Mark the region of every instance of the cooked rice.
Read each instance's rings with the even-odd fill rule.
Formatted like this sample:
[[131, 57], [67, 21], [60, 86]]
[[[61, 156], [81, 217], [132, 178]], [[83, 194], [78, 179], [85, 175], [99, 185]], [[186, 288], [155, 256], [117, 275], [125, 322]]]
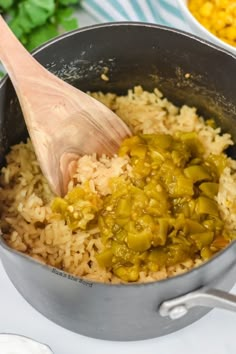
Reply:
[[[7, 157], [7, 166], [2, 169], [0, 194], [2, 221], [1, 228], [4, 236], [9, 246], [21, 252], [28, 254], [37, 260], [78, 276], [97, 281], [119, 283], [120, 279], [98, 265], [95, 254], [103, 249], [97, 226], [89, 231], [76, 230], [72, 231], [63, 220], [58, 220], [52, 212], [50, 206], [54, 196], [41, 172], [29, 139], [26, 144], [22, 143], [13, 146]], [[229, 134], [221, 134], [220, 128], [215, 129], [205, 123], [202, 117], [198, 116], [196, 109], [185, 106], [178, 108], [162, 96], [161, 92], [156, 88], [151, 94], [138, 86], [128, 92], [127, 96], [118, 96], [111, 94], [93, 93], [92, 95], [116, 112], [132, 129], [134, 133], [166, 133], [173, 134], [179, 131], [189, 132], [196, 131], [205, 149], [207, 155], [211, 153], [219, 154], [226, 148], [233, 143]], [[76, 172], [72, 177], [68, 187], [70, 191], [75, 186], [87, 181], [92, 191], [104, 196], [110, 193], [108, 181], [111, 177], [126, 176], [132, 176], [132, 170], [127, 156], [123, 158], [116, 156], [110, 158], [103, 156], [99, 159], [94, 155], [82, 157], [78, 162]], [[217, 200], [222, 218], [226, 223], [228, 228], [232, 230], [236, 228], [236, 162], [228, 157], [228, 165], [223, 172], [220, 178]], [[172, 267], [164, 267], [156, 272], [140, 272], [139, 282], [148, 282], [162, 279], [185, 272], [201, 263], [201, 259], [189, 260]]]

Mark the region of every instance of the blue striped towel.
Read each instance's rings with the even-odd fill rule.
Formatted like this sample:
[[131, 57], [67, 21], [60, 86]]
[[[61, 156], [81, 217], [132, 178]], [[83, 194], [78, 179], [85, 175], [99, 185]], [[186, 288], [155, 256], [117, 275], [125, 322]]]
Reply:
[[190, 32], [191, 32], [191, 29], [185, 22], [175, 0], [84, 0], [83, 5], [84, 9], [100, 22], [125, 21], [137, 21], [155, 23], [177, 28]]

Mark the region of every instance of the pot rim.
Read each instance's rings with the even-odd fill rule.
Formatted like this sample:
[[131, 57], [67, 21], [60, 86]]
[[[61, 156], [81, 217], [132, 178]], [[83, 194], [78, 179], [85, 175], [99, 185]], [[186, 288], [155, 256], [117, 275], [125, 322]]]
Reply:
[[[162, 25], [152, 23], [133, 21], [116, 21], [118, 22], [101, 23], [83, 27], [62, 34], [50, 40], [34, 49], [31, 53], [34, 56], [41, 52], [41, 51], [55, 43], [65, 39], [65, 38], [73, 36], [79, 33], [91, 31], [102, 28], [117, 27], [136, 27], [155, 28], [159, 30], [164, 31], [171, 32], [194, 40], [202, 44], [212, 48], [227, 55], [233, 57], [231, 58], [236, 59], [236, 55], [231, 51], [226, 49], [198, 36], [179, 29], [174, 28]], [[9, 78], [7, 73], [0, 81], [0, 90]]]
[[[66, 276], [63, 278], [69, 279], [72, 277], [80, 282], [86, 283], [90, 285], [91, 284], [96, 286], [117, 287], [117, 288], [124, 287], [128, 287], [153, 286], [154, 284], [175, 281], [175, 279], [185, 278], [186, 280], [190, 277], [195, 276], [200, 271], [204, 272], [204, 270], [212, 264], [216, 265], [219, 260], [224, 257], [225, 253], [231, 250], [235, 249], [235, 255], [236, 253], [236, 240], [232, 241], [228, 246], [220, 251], [210, 259], [195, 267], [183, 273], [172, 276], [168, 278], [163, 279], [145, 283], [144, 282], [140, 283], [121, 283], [117, 284], [101, 282], [93, 280], [88, 279], [84, 277], [77, 276], [53, 266], [43, 263], [33, 258], [29, 255], [25, 254], [10, 247], [6, 243], [1, 234], [0, 236], [0, 249], [2, 248], [6, 251], [12, 254], [22, 258], [48, 271], [52, 273], [57, 273], [57, 271], [62, 275]], [[231, 263], [236, 264], [236, 261]]]
[[75, 35], [79, 33], [91, 31], [102, 28], [113, 27], [139, 27], [154, 28], [179, 34], [184, 36], [198, 41], [203, 44], [230, 55], [236, 59], [236, 54], [232, 53], [232, 51], [226, 49], [198, 36], [185, 31], [167, 26], [151, 23], [135, 21], [118, 21], [116, 22], [104, 23], [96, 24], [79, 28], [69, 32], [67, 32], [52, 39], [43, 44], [32, 51], [33, 56], [45, 48], [46, 48], [52, 44], [71, 36]]
[[[132, 286], [134, 287], [147, 286], [152, 286], [155, 284], [161, 284], [164, 282], [172, 282], [176, 279], [185, 278], [186, 280], [196, 274], [200, 271], [204, 271], [209, 265], [214, 263], [216, 266], [216, 262], [224, 256], [226, 252], [235, 248], [236, 252], [236, 240], [232, 241], [227, 247], [220, 251], [209, 260], [194, 268], [193, 268], [186, 272], [167, 278], [146, 283], [119, 283], [121, 284], [104, 283], [73, 275], [50, 265], [44, 264], [28, 255], [14, 249], [8, 246], [2, 236], [0, 234], [0, 247], [13, 254], [22, 257], [36, 265], [40, 266], [47, 271], [53, 272], [54, 269], [59, 271], [61, 273], [66, 275], [66, 277], [72, 276], [77, 279], [93, 285], [99, 286], [118, 287], [116, 288]], [[153, 28], [174, 33], [194, 40], [219, 52], [231, 57], [236, 60], [236, 55], [229, 51], [208, 41], [197, 36], [184, 31], [166, 26], [143, 22], [121, 21], [123, 22], [116, 22], [97, 24], [80, 28], [60, 35], [40, 46], [32, 51], [32, 56], [36, 55], [46, 48], [68, 37], [76, 35], [79, 33], [91, 31], [102, 28], [117, 27], [138, 27]], [[7, 74], [0, 82], [0, 90], [5, 85], [9, 78]]]

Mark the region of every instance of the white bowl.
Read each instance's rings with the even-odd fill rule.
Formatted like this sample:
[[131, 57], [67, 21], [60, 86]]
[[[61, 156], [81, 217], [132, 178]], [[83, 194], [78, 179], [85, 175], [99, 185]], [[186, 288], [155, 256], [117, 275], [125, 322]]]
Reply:
[[188, 0], [177, 0], [177, 2], [181, 11], [189, 25], [193, 31], [195, 33], [199, 36], [217, 45], [222, 47], [227, 50], [233, 52], [236, 56], [236, 47], [234, 47], [228, 44], [220, 39], [210, 32], [202, 25], [200, 23], [192, 14], [188, 8], [187, 4]]
[[15, 334], [0, 333], [0, 354], [53, 354], [52, 350], [46, 345], [24, 336]]

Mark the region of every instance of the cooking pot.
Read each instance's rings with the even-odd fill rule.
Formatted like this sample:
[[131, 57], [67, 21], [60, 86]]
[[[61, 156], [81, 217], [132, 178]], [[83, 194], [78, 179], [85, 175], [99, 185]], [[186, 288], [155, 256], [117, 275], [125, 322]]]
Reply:
[[[234, 55], [190, 35], [179, 31], [155, 25], [135, 23], [113, 23], [84, 28], [61, 36], [39, 48], [34, 54], [38, 61], [61, 78], [83, 90], [124, 93], [135, 85], [141, 84], [147, 91], [157, 87], [175, 104], [186, 104], [198, 107], [199, 113], [214, 118], [224, 132], [230, 132], [236, 140], [236, 59]], [[98, 283], [85, 280], [49, 266], [43, 265], [27, 256], [9, 248], [2, 239], [0, 245], [0, 254], [3, 265], [9, 277], [17, 289], [30, 304], [48, 318], [60, 325], [75, 332], [96, 338], [111, 340], [138, 340], [161, 336], [183, 328], [204, 316], [212, 307], [217, 306], [236, 311], [236, 296], [227, 293], [236, 282], [236, 243], [234, 242], [208, 262], [184, 274], [165, 280], [144, 284], [129, 284], [115, 285]], [[4, 165], [4, 156], [12, 145], [26, 138], [27, 134], [24, 122], [14, 90], [7, 77], [0, 83], [0, 162]], [[109, 81], [102, 80], [101, 76], [104, 72], [108, 68]], [[235, 148], [230, 148], [229, 155], [236, 157]]]

